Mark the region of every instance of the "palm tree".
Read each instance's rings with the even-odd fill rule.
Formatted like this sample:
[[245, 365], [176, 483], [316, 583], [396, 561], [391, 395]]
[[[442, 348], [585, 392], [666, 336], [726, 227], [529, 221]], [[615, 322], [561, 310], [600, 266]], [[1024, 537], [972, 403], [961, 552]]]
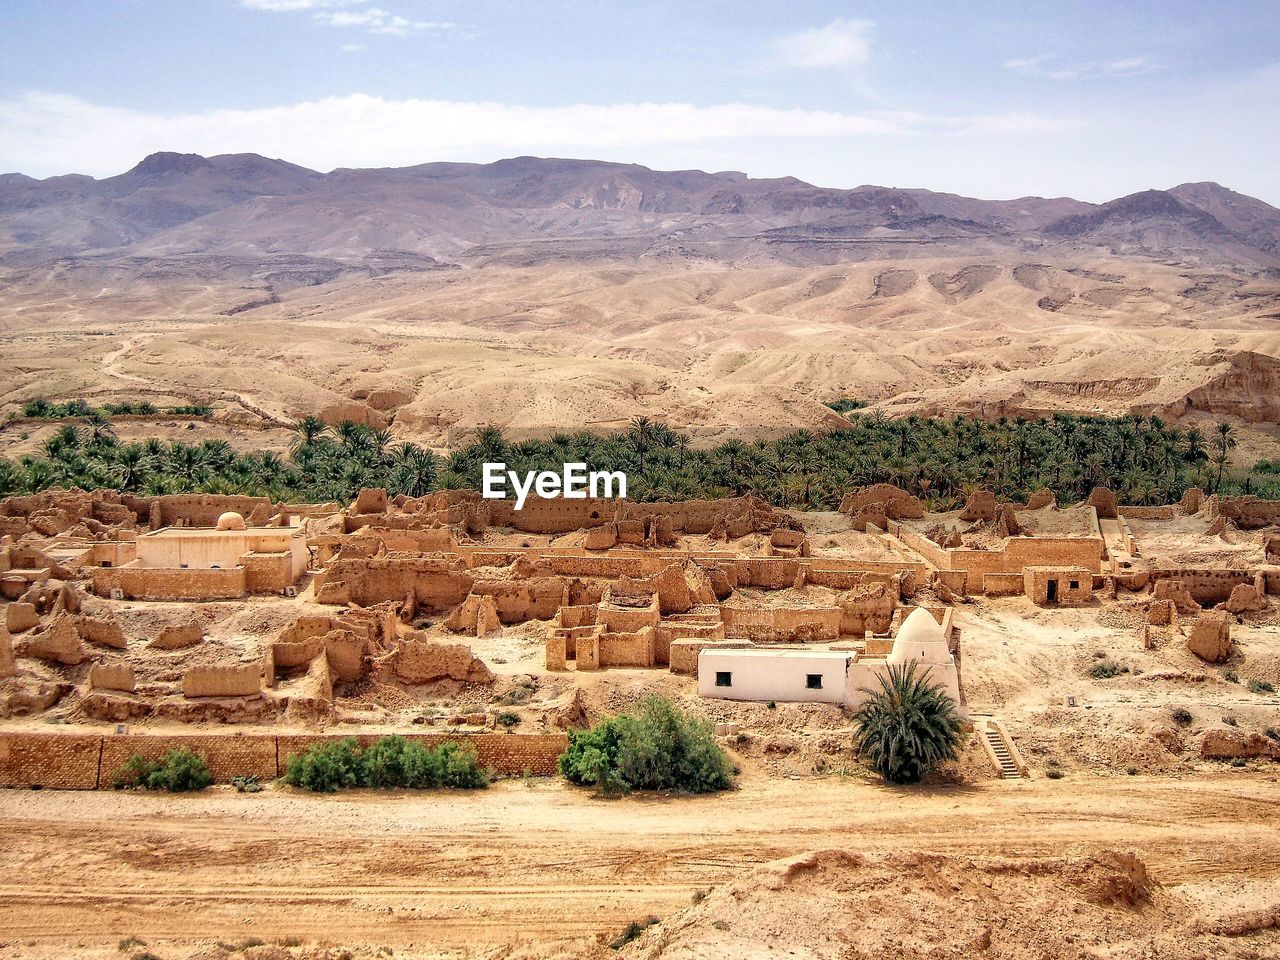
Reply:
[[1229, 459], [1229, 451], [1237, 446], [1234, 428], [1228, 423], [1220, 422], [1216, 428], [1216, 444], [1218, 452], [1213, 461], [1217, 467], [1217, 472], [1214, 487], [1215, 492], [1220, 488], [1226, 463]]
[[956, 757], [961, 736], [961, 727], [954, 700], [940, 688], [929, 682], [929, 671], [917, 676], [917, 662], [911, 661], [904, 665], [889, 665], [886, 673], [876, 675], [880, 690], [868, 691], [868, 698], [856, 712], [854, 718], [857, 728], [854, 735], [854, 749], [888, 782], [901, 784], [918, 782], [941, 764]]
[[294, 424], [293, 429], [297, 435], [293, 441], [290, 448], [291, 454], [296, 455], [300, 449], [311, 449], [321, 437], [329, 431], [326, 423], [318, 417], [309, 415], [301, 418]]

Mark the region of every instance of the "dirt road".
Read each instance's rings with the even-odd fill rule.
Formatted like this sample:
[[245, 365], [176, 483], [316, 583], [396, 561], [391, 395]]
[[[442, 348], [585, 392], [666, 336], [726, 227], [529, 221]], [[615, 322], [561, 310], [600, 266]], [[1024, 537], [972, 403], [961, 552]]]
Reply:
[[1135, 851], [1159, 881], [1196, 898], [1280, 892], [1280, 788], [1266, 773], [1232, 771], [1206, 780], [1127, 778], [1043, 780], [989, 786], [899, 790], [850, 780], [750, 780], [737, 792], [717, 797], [598, 799], [555, 783], [504, 783], [479, 794], [348, 794], [329, 798], [276, 791], [244, 796], [223, 788], [188, 797], [95, 793], [4, 791], [0, 801], [0, 939], [11, 947], [4, 956], [109, 955], [119, 939], [134, 935], [177, 951], [197, 941], [294, 938], [352, 944], [432, 947], [471, 956], [490, 945], [608, 934], [647, 914], [665, 915], [688, 904], [694, 892], [733, 878], [756, 864], [805, 850], [832, 847], [870, 851], [922, 850], [978, 857], [1076, 854], [1107, 847]]

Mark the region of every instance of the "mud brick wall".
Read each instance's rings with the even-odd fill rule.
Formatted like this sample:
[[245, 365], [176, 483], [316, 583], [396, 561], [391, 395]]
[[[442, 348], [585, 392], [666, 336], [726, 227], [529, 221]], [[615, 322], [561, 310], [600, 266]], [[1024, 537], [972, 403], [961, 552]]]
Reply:
[[65, 789], [94, 789], [98, 786], [100, 753], [102, 748], [102, 737], [95, 735], [49, 734], [39, 733], [29, 734], [13, 733], [0, 735], [0, 787], [41, 787]]
[[1118, 514], [1121, 519], [1126, 518], [1145, 520], [1172, 520], [1175, 514], [1173, 506], [1143, 506], [1123, 505], [1118, 507]]
[[266, 782], [277, 777], [277, 738], [273, 735], [190, 735], [158, 736], [141, 734], [107, 736], [102, 738], [101, 771], [101, 788], [111, 788], [117, 772], [135, 752], [150, 760], [160, 760], [169, 750], [187, 748], [205, 760], [215, 783], [228, 783], [232, 777], [255, 775]]
[[[254, 775], [268, 781], [283, 773], [286, 758], [322, 742], [340, 740], [344, 735], [199, 734], [166, 736], [142, 734], [111, 735], [56, 733], [0, 733], [0, 787], [6, 788], [111, 789], [117, 772], [134, 753], [158, 760], [169, 750], [187, 747], [205, 760], [216, 783], [227, 783], [234, 776]], [[410, 733], [405, 737], [434, 747], [448, 741], [472, 744], [482, 765], [502, 776], [520, 776], [526, 771], [537, 776], [556, 775], [558, 758], [567, 748], [566, 734], [458, 733]], [[366, 734], [355, 737], [366, 746], [385, 734]]]
[[267, 553], [249, 553], [239, 557], [239, 564], [244, 567], [245, 585], [248, 592], [258, 594], [277, 594], [293, 583], [291, 554], [284, 552], [271, 552]]
[[811, 642], [833, 640], [839, 638], [844, 612], [841, 608], [817, 607], [798, 609], [772, 608], [744, 608], [726, 604], [721, 608], [726, 636], [731, 639], [746, 639], [758, 642]]
[[[246, 594], [245, 572], [243, 568], [227, 569], [185, 569], [126, 567], [119, 569], [119, 584], [127, 597], [139, 599], [211, 600], [216, 599], [238, 599]], [[95, 570], [95, 588], [98, 581], [98, 574]]]
[[1019, 573], [986, 573], [983, 578], [983, 593], [987, 596], [1006, 596], [1022, 594], [1024, 589], [1024, 576]]

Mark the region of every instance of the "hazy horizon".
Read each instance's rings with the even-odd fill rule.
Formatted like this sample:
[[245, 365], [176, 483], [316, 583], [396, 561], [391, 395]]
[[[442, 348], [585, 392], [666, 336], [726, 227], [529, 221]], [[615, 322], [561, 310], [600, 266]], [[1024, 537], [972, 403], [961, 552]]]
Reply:
[[1268, 159], [1280, 145], [1275, 125], [1264, 121], [1280, 107], [1279, 9], [1261, 1], [1233, 5], [1229, 14], [1181, 0], [1141, 14], [1093, 1], [1032, 13], [1012, 4], [979, 3], [960, 9], [932, 1], [906, 9], [885, 3], [660, 3], [616, 11], [574, 0], [528, 7], [483, 0], [206, 0], [192, 5], [15, 0], [0, 45], [0, 169], [42, 178], [72, 172], [111, 177], [153, 152], [258, 153], [317, 169], [492, 161], [526, 154], [636, 163], [655, 169], [736, 170], [758, 178], [792, 176], [827, 187], [908, 186], [990, 199], [1067, 196], [1097, 202], [1147, 189], [1208, 180], [1280, 204], [1280, 177]]

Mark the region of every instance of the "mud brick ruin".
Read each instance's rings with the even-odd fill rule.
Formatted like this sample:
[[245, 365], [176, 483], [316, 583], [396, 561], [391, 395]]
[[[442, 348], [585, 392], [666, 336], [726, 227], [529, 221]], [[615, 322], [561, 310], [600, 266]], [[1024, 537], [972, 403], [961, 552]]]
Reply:
[[[278, 504], [259, 498], [205, 495], [137, 497], [109, 492], [54, 491], [0, 501], [0, 719], [53, 713], [88, 731], [104, 755], [118, 750], [109, 725], [268, 724], [289, 731], [367, 724], [431, 700], [460, 698], [457, 712], [427, 711], [411, 722], [449, 726], [452, 735], [494, 736], [495, 711], [465, 706], [510, 679], [494, 650], [513, 641], [537, 644], [539, 673], [547, 682], [597, 670], [666, 670], [708, 698], [813, 701], [855, 706], [863, 689], [889, 664], [916, 661], [964, 707], [962, 641], [954, 606], [972, 597], [1013, 598], [1048, 608], [1131, 601], [1143, 609], [1146, 643], [1173, 634], [1205, 663], [1232, 656], [1231, 624], [1269, 609], [1280, 588], [1280, 503], [1188, 493], [1178, 505], [1129, 508], [1100, 488], [1085, 502], [1061, 507], [1047, 490], [1020, 505], [977, 490], [960, 510], [937, 514], [904, 490], [882, 485], [849, 492], [836, 515], [794, 515], [754, 497], [668, 503], [530, 498], [523, 511], [468, 491], [444, 491], [413, 499], [364, 489], [352, 504]], [[21, 756], [20, 782], [36, 756], [0, 727], [0, 775]], [[283, 735], [251, 749], [242, 765], [274, 771], [282, 761]], [[537, 726], [544, 754], [574, 719], [570, 704]], [[512, 740], [510, 751], [541, 771], [553, 760]], [[98, 782], [97, 758], [75, 780]], [[79, 756], [80, 742], [68, 737], [58, 748]]]

